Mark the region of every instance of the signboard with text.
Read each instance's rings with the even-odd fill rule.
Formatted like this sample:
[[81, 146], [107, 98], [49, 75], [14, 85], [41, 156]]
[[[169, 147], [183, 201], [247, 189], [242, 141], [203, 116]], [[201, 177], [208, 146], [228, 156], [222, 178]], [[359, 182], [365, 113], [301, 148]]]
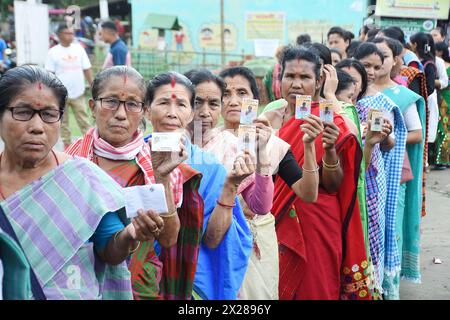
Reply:
[[397, 26], [401, 28], [404, 32], [407, 39], [406, 40], [408, 41], [410, 37], [414, 34], [418, 32], [424, 32], [428, 33], [432, 31], [437, 24], [436, 20], [427, 19], [414, 19], [392, 18], [386, 18], [384, 17], [379, 20], [379, 24], [381, 28], [385, 28], [393, 26]]
[[426, 19], [430, 19], [447, 20], [449, 16], [450, 0], [377, 0], [375, 15], [385, 17], [419, 18]]

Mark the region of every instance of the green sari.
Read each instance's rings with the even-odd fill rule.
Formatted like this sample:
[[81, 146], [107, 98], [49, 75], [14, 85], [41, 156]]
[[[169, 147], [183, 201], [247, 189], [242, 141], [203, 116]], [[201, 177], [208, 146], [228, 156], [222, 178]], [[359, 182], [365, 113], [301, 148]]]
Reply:
[[[450, 116], [450, 88], [448, 87], [441, 92], [442, 101], [440, 107], [440, 120], [438, 126], [438, 131], [436, 141], [437, 154], [436, 163], [440, 165], [450, 165], [450, 126], [449, 122]], [[450, 66], [447, 70], [448, 75], [450, 78]]]
[[[365, 173], [365, 162], [363, 157], [363, 161], [361, 161], [361, 169], [357, 189], [361, 218], [364, 234], [364, 239], [366, 248], [367, 256], [370, 256], [369, 242], [368, 235], [368, 216], [366, 198]], [[344, 103], [342, 107], [346, 114], [352, 121], [356, 126], [358, 130], [358, 142], [363, 149], [362, 136], [360, 122], [356, 108], [351, 104]]]
[[[358, 181], [357, 192], [359, 205], [360, 209], [361, 221], [363, 229], [366, 252], [369, 266], [368, 267], [368, 273], [370, 280], [369, 288], [372, 292], [371, 293], [374, 300], [380, 300], [380, 294], [376, 288], [374, 282], [375, 276], [374, 274], [375, 270], [373, 266], [372, 259], [370, 254], [370, 250], [368, 213], [366, 197], [366, 182], [365, 175], [366, 171], [364, 155], [363, 153], [363, 158], [361, 162], [361, 168], [359, 177]], [[358, 130], [358, 134], [357, 138], [360, 145], [362, 149], [364, 148], [361, 129], [361, 125], [357, 110], [355, 106], [351, 104], [347, 103], [342, 103], [342, 108], [343, 112], [356, 126]]]
[[[400, 277], [419, 284], [421, 280], [420, 271], [420, 230], [422, 198], [422, 184], [423, 162], [424, 138], [421, 144], [411, 144], [406, 146], [413, 176], [413, 180], [407, 182], [401, 185], [399, 190], [396, 222], [397, 244], [401, 261], [401, 268]], [[399, 85], [382, 91], [398, 105], [403, 114], [411, 104], [416, 104], [422, 127], [422, 136], [425, 137], [426, 123], [426, 106], [423, 98], [405, 87]], [[392, 296], [387, 296], [386, 299], [399, 299], [399, 290], [400, 280], [398, 275], [392, 278], [385, 277], [383, 287], [392, 288], [388, 292], [393, 292]]]
[[3, 279], [0, 279], [0, 289], [3, 293], [3, 300], [27, 300], [31, 295], [30, 266], [23, 252], [14, 240], [0, 229], [0, 260], [3, 266]]

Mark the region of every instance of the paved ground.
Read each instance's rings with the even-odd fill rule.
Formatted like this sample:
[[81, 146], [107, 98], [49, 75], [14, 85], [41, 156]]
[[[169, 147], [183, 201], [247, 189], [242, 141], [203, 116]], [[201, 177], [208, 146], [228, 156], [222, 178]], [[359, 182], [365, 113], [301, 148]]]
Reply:
[[[427, 201], [428, 215], [423, 219], [422, 232], [422, 249], [421, 253], [422, 283], [418, 284], [402, 281], [400, 289], [401, 300], [450, 300], [450, 169], [443, 171], [433, 171], [429, 174], [427, 179], [428, 191]], [[433, 257], [441, 259], [443, 264], [433, 264]]]

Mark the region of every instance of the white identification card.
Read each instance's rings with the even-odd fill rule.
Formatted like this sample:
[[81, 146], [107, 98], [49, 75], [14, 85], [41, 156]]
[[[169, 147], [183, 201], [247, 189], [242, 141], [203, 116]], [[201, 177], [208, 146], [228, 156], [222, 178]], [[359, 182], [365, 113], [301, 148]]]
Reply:
[[371, 110], [371, 131], [376, 132], [381, 132], [384, 121], [383, 116], [383, 112], [376, 110]]
[[323, 122], [327, 122], [332, 123], [334, 122], [334, 120], [333, 103], [324, 101], [320, 103], [320, 117]]
[[259, 105], [259, 100], [244, 98], [242, 103], [240, 123], [243, 125], [252, 125], [254, 120], [257, 118], [257, 114]]
[[312, 96], [301, 95], [297, 95], [296, 98], [296, 106], [295, 117], [297, 120], [300, 119], [304, 119], [310, 115], [311, 113]]
[[251, 154], [255, 155], [256, 153], [256, 126], [244, 125], [240, 125], [239, 127], [238, 138], [238, 149], [239, 153], [243, 153], [248, 152]]
[[181, 132], [158, 132], [152, 134], [151, 145], [151, 150], [155, 152], [177, 152], [181, 151], [180, 146], [180, 142], [182, 134]]
[[165, 195], [164, 186], [161, 184], [152, 184], [154, 185], [139, 186], [124, 188], [125, 193], [126, 205], [126, 212], [128, 218], [133, 218], [137, 216], [137, 211], [141, 209], [145, 211], [152, 210], [159, 214], [168, 214], [168, 209]]

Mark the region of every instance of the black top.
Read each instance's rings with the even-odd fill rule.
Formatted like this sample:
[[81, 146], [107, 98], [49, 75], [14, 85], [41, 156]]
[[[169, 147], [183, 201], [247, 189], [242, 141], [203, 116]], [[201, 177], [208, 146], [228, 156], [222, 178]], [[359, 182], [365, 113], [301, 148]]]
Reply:
[[295, 183], [302, 178], [302, 170], [300, 167], [291, 150], [289, 150], [285, 156], [281, 161], [279, 165], [278, 174], [290, 188]]
[[[435, 88], [435, 81], [437, 77], [437, 73], [436, 66], [434, 62], [431, 62], [426, 65], [424, 69], [424, 73], [426, 77], [427, 89], [427, 93], [429, 97], [434, 92]], [[425, 65], [428, 61], [424, 61], [423, 64]]]
[[[416, 77], [410, 84], [408, 88], [417, 94], [420, 95], [422, 95], [420, 81], [420, 79]], [[423, 97], [426, 98], [428, 97]]]

